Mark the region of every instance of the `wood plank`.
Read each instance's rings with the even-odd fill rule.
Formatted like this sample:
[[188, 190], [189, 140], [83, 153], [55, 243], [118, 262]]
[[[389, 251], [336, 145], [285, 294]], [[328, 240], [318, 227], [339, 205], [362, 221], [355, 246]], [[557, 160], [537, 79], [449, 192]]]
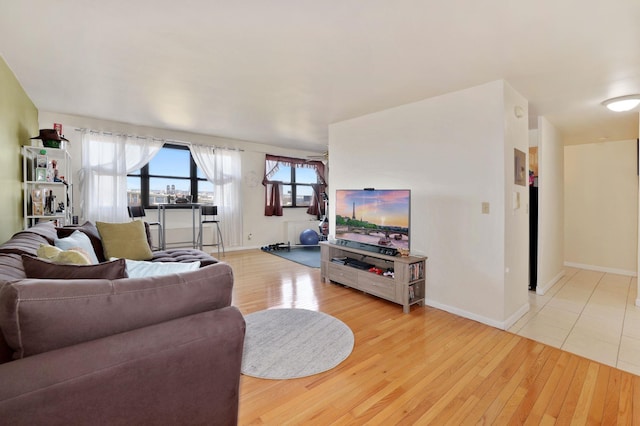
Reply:
[[581, 425], [586, 424], [588, 418], [597, 380], [600, 367], [598, 363], [592, 362], [589, 365], [585, 379], [582, 386], [574, 414], [572, 420], [572, 424]]
[[618, 415], [618, 407], [620, 399], [621, 387], [621, 382], [623, 374], [621, 371], [617, 370], [610, 371], [609, 380], [605, 397], [604, 407], [602, 420], [602, 424], [616, 424]]
[[591, 403], [587, 420], [587, 424], [591, 424], [593, 425], [600, 424], [602, 420], [604, 409], [605, 399], [610, 373], [610, 369], [600, 368], [598, 372], [598, 376], [595, 385], [593, 397]]
[[632, 381], [633, 379], [631, 375], [622, 375], [621, 388], [618, 412], [617, 421], [617, 425], [632, 425], [633, 423], [632, 415], [633, 409], [632, 410], [633, 398], [633, 388]]
[[[549, 350], [550, 354], [549, 356], [540, 367], [539, 373], [534, 377], [530, 377], [531, 383], [526, 382], [521, 384], [521, 387], [527, 388], [527, 393], [515, 412], [514, 412], [510, 421], [511, 423], [524, 424], [532, 412], [533, 407], [538, 400], [545, 386], [548, 382], [561, 355], [561, 352], [556, 350]], [[539, 364], [542, 360], [542, 359], [538, 360]]]
[[227, 252], [224, 259], [234, 270], [235, 283], [232, 302], [244, 314], [276, 307], [303, 308], [321, 311], [337, 317], [354, 331], [355, 345], [353, 352], [341, 365], [325, 373], [293, 380], [266, 380], [241, 376], [239, 424], [334, 424], [339, 425], [370, 424], [535, 424], [640, 424], [640, 378], [540, 343], [429, 307], [412, 307], [410, 314], [403, 314], [396, 304], [335, 284], [321, 282], [319, 269], [308, 268], [256, 249], [239, 252]]
[[568, 362], [569, 354], [565, 352], [562, 352], [557, 360], [553, 365], [553, 370], [544, 384], [542, 389], [536, 399], [524, 424], [533, 426], [543, 422], [545, 418], [549, 419], [553, 418], [545, 413], [545, 410], [552, 398], [557, 388]]

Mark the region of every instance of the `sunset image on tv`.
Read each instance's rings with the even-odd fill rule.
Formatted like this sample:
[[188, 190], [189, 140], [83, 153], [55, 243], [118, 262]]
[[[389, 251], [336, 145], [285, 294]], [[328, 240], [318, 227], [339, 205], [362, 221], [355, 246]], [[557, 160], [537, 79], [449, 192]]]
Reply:
[[336, 190], [336, 237], [376, 245], [400, 248], [409, 248], [410, 196], [410, 190]]

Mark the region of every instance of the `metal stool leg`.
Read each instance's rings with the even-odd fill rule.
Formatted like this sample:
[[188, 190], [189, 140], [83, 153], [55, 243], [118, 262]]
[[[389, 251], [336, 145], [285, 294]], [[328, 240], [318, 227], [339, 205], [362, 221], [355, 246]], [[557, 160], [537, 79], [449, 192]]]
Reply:
[[[196, 240], [196, 244], [201, 251], [204, 246], [217, 246], [218, 256], [220, 258], [220, 248], [222, 245], [222, 252], [224, 257], [225, 251], [223, 239], [220, 227], [218, 221], [212, 222], [205, 222], [200, 222], [198, 235]], [[216, 227], [217, 236], [217, 240], [215, 244], [204, 244], [204, 229], [203, 224], [207, 223], [215, 223]]]
[[219, 222], [216, 222], [217, 231], [218, 241], [218, 245], [217, 243], [218, 249], [218, 257], [220, 257], [220, 246], [222, 246], [223, 256], [225, 255], [225, 252], [223, 240], [221, 232], [219, 225]]

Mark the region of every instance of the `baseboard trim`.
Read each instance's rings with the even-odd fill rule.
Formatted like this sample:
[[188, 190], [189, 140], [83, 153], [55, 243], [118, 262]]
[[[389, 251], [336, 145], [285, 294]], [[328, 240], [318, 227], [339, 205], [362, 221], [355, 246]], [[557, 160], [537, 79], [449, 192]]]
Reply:
[[561, 270], [557, 275], [545, 284], [541, 286], [536, 286], [536, 294], [540, 295], [544, 295], [546, 291], [547, 291], [555, 284], [565, 275], [565, 271]]
[[616, 274], [620, 275], [636, 277], [637, 275], [637, 271], [626, 270], [620, 269], [603, 267], [595, 265], [582, 264], [571, 262], [566, 262], [565, 260], [564, 265], [570, 267], [581, 269], [596, 271], [600, 272]]
[[504, 321], [504, 326], [503, 330], [507, 330], [513, 326], [516, 322], [530, 310], [530, 305], [527, 301], [527, 303], [523, 304], [517, 311]]
[[480, 315], [454, 307], [440, 303], [431, 299], [426, 299], [425, 304], [432, 307], [451, 313], [455, 315], [476, 321], [502, 330], [506, 330], [512, 326], [516, 321], [529, 311], [530, 308], [529, 303], [523, 305], [505, 321], [499, 321]]

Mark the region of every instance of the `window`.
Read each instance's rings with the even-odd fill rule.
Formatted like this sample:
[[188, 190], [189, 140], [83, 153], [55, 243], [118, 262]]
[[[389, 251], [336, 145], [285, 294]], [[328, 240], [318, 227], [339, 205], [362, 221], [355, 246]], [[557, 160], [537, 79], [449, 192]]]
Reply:
[[213, 184], [209, 182], [201, 171], [197, 169], [196, 165], [187, 146], [169, 144], [165, 144], [154, 158], [142, 168], [127, 175], [128, 205], [142, 205], [146, 208], [153, 207], [160, 203], [166, 203], [173, 199], [191, 197], [191, 202], [208, 203], [213, 203]]
[[313, 199], [313, 189], [312, 184], [317, 184], [318, 181], [316, 169], [299, 165], [289, 165], [280, 164], [278, 171], [271, 176], [270, 180], [283, 182], [282, 203], [283, 207], [309, 207]]
[[266, 154], [265, 159], [265, 175], [263, 181], [265, 188], [265, 216], [283, 216], [283, 206], [292, 207], [302, 207], [307, 206], [307, 214], [316, 215], [324, 214], [323, 207], [320, 202], [320, 196], [326, 191], [326, 183], [324, 179], [324, 163], [316, 161]]

